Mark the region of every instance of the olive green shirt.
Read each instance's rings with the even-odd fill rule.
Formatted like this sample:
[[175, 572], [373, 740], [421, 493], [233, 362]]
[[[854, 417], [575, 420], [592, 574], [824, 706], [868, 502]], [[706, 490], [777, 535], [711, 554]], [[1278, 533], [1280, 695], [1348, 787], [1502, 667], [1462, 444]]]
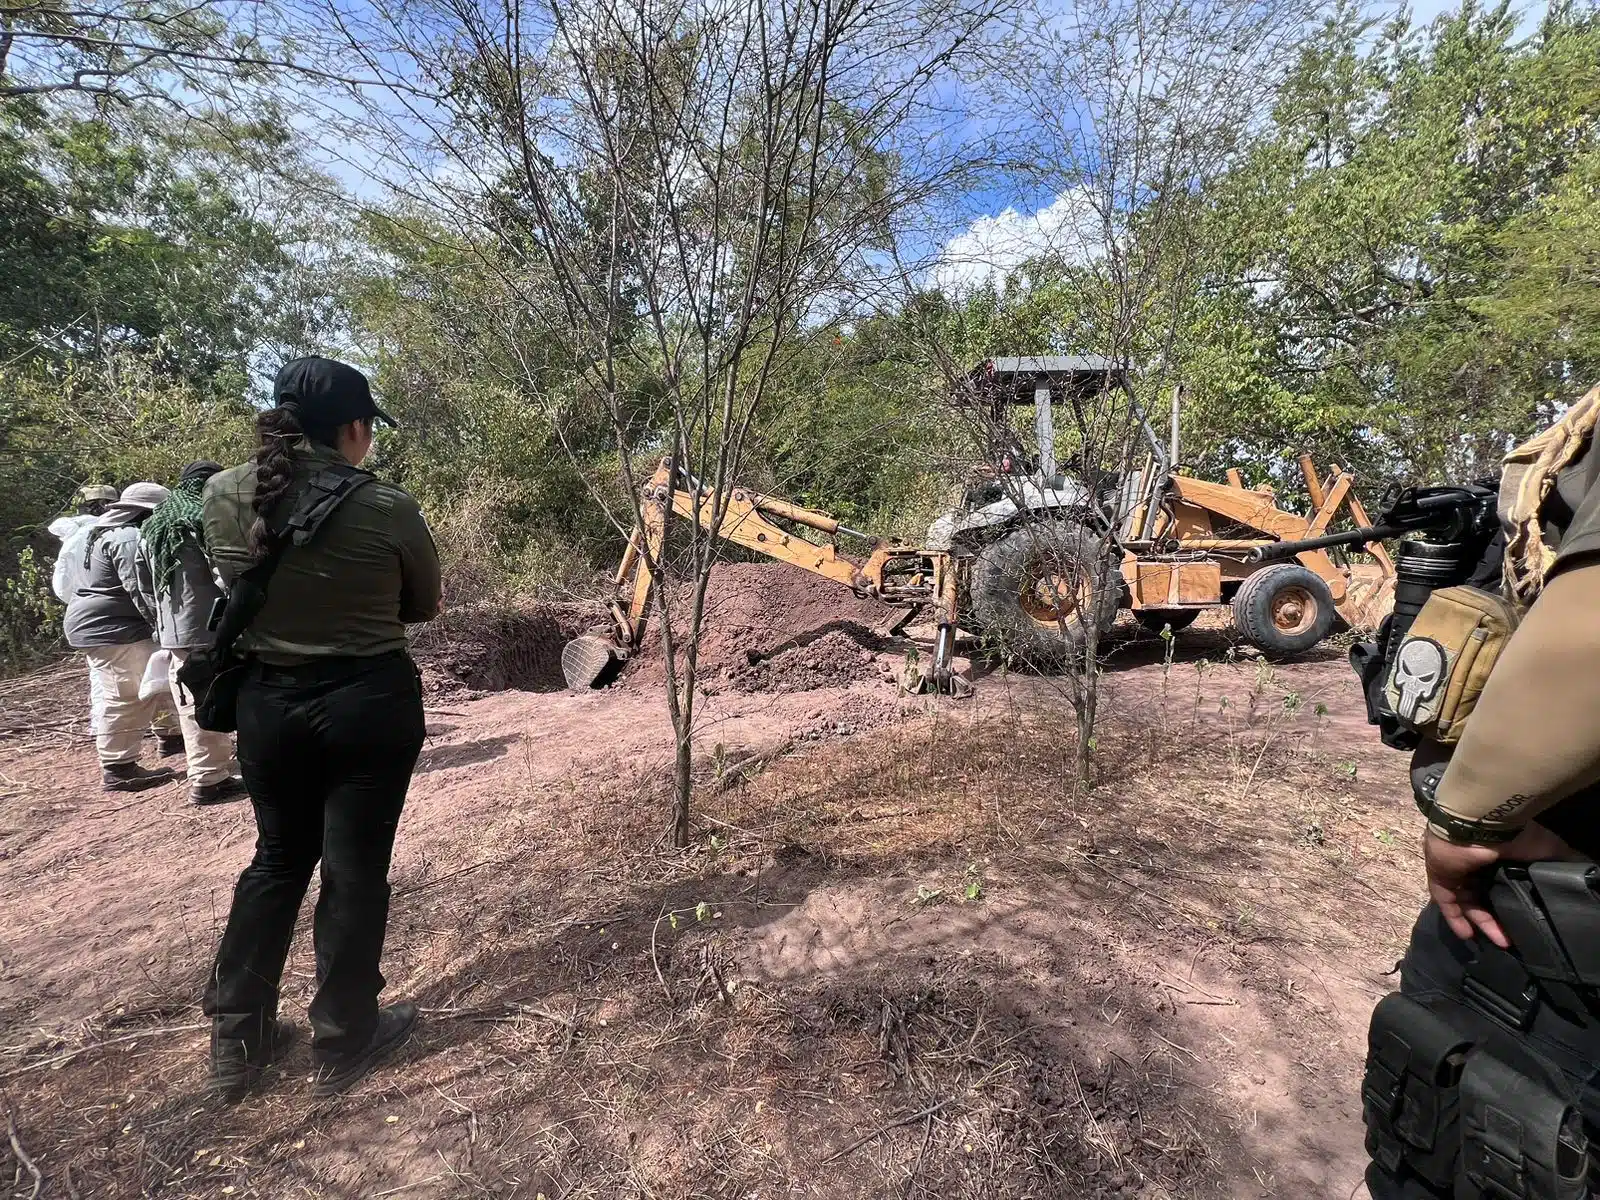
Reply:
[[[309, 544], [287, 546], [270, 580], [265, 606], [241, 638], [238, 647], [273, 665], [296, 665], [332, 656], [372, 656], [405, 648], [407, 624], [428, 621], [438, 613], [441, 595], [440, 567], [434, 542], [416, 501], [401, 487], [376, 479], [352, 491], [326, 520]], [[256, 467], [251, 463], [222, 471], [209, 480], [202, 495], [206, 544], [218, 573], [226, 587], [254, 562], [247, 549], [247, 534], [255, 518], [251, 505], [256, 488]], [[343, 461], [333, 449], [303, 441], [293, 447], [294, 481], [285, 503], [293, 503], [296, 488], [324, 466]]]

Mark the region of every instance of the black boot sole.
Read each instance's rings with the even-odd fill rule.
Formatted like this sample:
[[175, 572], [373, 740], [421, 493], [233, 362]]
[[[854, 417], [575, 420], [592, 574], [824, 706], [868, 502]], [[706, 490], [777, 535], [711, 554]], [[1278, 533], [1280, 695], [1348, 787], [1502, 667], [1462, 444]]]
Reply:
[[207, 807], [231, 803], [248, 799], [248, 793], [245, 788], [241, 787], [235, 790], [229, 790], [218, 794], [203, 797], [192, 792], [189, 799], [192, 806]]
[[387, 1042], [372, 1046], [351, 1061], [334, 1066], [319, 1067], [313, 1086], [313, 1096], [317, 1098], [332, 1098], [347, 1092], [384, 1061], [409, 1038], [417, 1022], [417, 1015], [414, 1011], [411, 1017]]
[[164, 776], [139, 778], [102, 784], [102, 792], [109, 794], [117, 794], [136, 793], [167, 785], [176, 778], [175, 773]]

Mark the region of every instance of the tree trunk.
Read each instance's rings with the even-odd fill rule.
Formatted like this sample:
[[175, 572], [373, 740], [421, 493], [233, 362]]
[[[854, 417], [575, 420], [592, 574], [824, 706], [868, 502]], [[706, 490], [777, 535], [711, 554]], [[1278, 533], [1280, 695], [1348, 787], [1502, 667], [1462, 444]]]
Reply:
[[685, 736], [678, 736], [676, 744], [674, 779], [674, 801], [672, 835], [672, 843], [675, 848], [684, 848], [689, 845], [691, 830], [692, 772], [692, 738]]
[[1098, 631], [1091, 629], [1088, 633], [1079, 667], [1082, 673], [1078, 682], [1078, 691], [1074, 707], [1077, 734], [1074, 791], [1075, 798], [1080, 800], [1086, 796], [1090, 788], [1099, 681], [1097, 668], [1098, 646]]

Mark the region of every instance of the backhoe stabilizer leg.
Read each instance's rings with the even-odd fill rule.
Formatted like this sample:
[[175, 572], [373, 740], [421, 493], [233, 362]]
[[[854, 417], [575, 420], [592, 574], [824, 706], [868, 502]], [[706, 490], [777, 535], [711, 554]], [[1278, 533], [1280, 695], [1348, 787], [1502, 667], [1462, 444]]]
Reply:
[[938, 627], [935, 644], [932, 675], [936, 690], [948, 693], [953, 673], [954, 646], [956, 633], [956, 625], [949, 623], [941, 623]]
[[902, 689], [909, 694], [928, 692], [958, 696], [970, 695], [973, 687], [969, 681], [954, 670], [954, 649], [957, 627], [952, 623], [941, 623], [938, 627], [932, 655], [926, 666], [913, 662], [907, 664], [900, 681]]

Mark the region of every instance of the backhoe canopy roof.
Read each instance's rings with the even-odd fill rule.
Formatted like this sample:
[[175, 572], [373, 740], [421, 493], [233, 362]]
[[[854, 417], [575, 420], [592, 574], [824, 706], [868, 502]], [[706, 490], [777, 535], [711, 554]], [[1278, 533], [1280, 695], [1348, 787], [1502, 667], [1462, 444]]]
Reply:
[[1087, 398], [1116, 387], [1127, 387], [1128, 372], [1107, 357], [1095, 355], [1058, 355], [995, 358], [980, 364], [969, 373], [972, 398], [991, 404], [1034, 404], [1037, 389], [1049, 387], [1055, 401], [1072, 397]]

